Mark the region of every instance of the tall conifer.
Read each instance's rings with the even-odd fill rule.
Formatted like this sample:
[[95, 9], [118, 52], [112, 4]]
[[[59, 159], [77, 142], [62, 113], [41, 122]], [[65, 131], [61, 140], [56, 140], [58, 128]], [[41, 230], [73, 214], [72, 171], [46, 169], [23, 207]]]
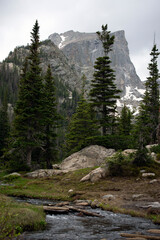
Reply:
[[159, 97], [159, 86], [158, 82], [159, 76], [159, 72], [157, 63], [157, 59], [159, 54], [158, 50], [155, 44], [154, 45], [151, 52], [151, 61], [148, 66], [149, 74], [150, 75], [147, 79], [146, 83], [145, 84], [145, 92], [144, 97], [140, 106], [140, 110], [139, 115], [137, 119], [137, 127], [139, 130], [139, 142], [144, 145], [156, 143], [157, 139], [157, 138], [156, 134], [158, 125], [159, 117], [159, 110], [160, 106]]
[[114, 70], [110, 67], [111, 61], [108, 55], [108, 53], [112, 50], [112, 46], [114, 42], [114, 36], [110, 36], [110, 31], [107, 31], [107, 25], [104, 26], [102, 26], [102, 32], [97, 32], [98, 36], [102, 43], [104, 51], [104, 56], [102, 57], [97, 58], [94, 68], [95, 68], [94, 78], [92, 81], [90, 93], [91, 101], [93, 106], [96, 107], [97, 112], [100, 113], [99, 120], [100, 120], [100, 124], [102, 128], [102, 134], [105, 135], [108, 133], [112, 133], [112, 130], [114, 122], [114, 118], [116, 106], [116, 99], [120, 97], [118, 97], [119, 89], [118, 91], [114, 82], [115, 81], [115, 77]]
[[55, 160], [56, 162], [56, 139], [57, 135], [56, 133], [56, 129], [58, 125], [57, 123], [60, 118], [60, 117], [57, 112], [57, 107], [55, 95], [55, 88], [54, 79], [52, 76], [51, 68], [49, 64], [45, 78], [44, 91], [44, 104], [43, 114], [44, 134], [44, 156], [47, 167], [48, 168], [52, 168], [52, 164]]
[[130, 135], [131, 130], [132, 126], [131, 124], [132, 114], [129, 108], [125, 105], [124, 106], [121, 111], [121, 115], [120, 115], [118, 127], [119, 133], [121, 135], [126, 135], [124, 136]]
[[88, 138], [95, 136], [98, 134], [98, 129], [97, 122], [96, 122], [93, 110], [91, 109], [91, 105], [89, 104], [85, 98], [85, 82], [86, 78], [84, 74], [82, 77], [82, 88], [80, 101], [79, 101], [77, 106], [76, 111], [72, 116], [66, 136], [66, 148], [67, 154], [70, 154], [79, 150], [87, 145]]
[[4, 103], [4, 105], [0, 107], [0, 156], [2, 156], [5, 148], [6, 148], [7, 144], [7, 138], [9, 137], [9, 133], [10, 129], [8, 116], [7, 109], [7, 103]]
[[42, 81], [40, 64], [39, 49], [38, 51], [39, 45], [39, 27], [37, 20], [31, 33], [31, 38], [30, 53], [24, 64], [23, 71], [20, 81], [19, 92], [18, 99], [16, 105], [15, 111], [14, 130], [13, 137], [14, 135], [14, 146], [19, 152], [25, 163], [31, 168], [31, 162], [33, 150], [37, 147], [41, 147], [42, 143], [41, 139], [42, 121], [43, 100], [42, 91], [43, 88]]

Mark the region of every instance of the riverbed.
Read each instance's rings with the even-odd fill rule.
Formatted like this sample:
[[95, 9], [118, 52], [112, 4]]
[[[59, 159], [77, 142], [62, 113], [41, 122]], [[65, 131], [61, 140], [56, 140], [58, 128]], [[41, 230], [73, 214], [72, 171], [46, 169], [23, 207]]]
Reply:
[[[160, 229], [160, 226], [152, 223], [152, 221], [145, 219], [136, 217], [132, 217], [129, 215], [119, 214], [106, 211], [99, 209], [93, 209], [87, 206], [87, 210], [92, 212], [99, 213], [102, 217], [81, 216], [81, 215], [77, 213], [61, 214], [47, 214], [46, 217], [47, 226], [46, 230], [42, 231], [34, 232], [27, 232], [23, 234], [23, 239], [26, 240], [70, 240], [94, 240], [94, 239], [98, 240], [105, 239], [110, 240], [114, 240], [125, 239], [119, 235], [122, 233], [134, 233], [139, 232], [145, 234], [148, 229]], [[40, 200], [34, 199], [16, 199], [19, 201], [26, 201], [32, 204], [44, 205], [49, 204], [53, 204], [53, 201]]]

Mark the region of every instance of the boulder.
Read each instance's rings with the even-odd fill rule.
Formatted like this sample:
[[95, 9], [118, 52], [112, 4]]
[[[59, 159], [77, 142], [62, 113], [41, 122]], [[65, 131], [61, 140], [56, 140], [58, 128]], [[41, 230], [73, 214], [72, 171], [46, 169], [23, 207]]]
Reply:
[[59, 164], [53, 164], [52, 167], [54, 169], [60, 169], [60, 168]]
[[12, 179], [21, 177], [21, 174], [17, 173], [18, 172], [14, 172], [10, 174], [4, 176], [5, 179]]
[[108, 169], [103, 167], [104, 168], [100, 167], [98, 168], [97, 168], [92, 171], [80, 180], [80, 182], [89, 181], [94, 182], [98, 181], [103, 178], [105, 178], [106, 175], [108, 171]]
[[142, 177], [146, 178], [155, 177], [155, 173], [142, 173]]
[[106, 194], [108, 195], [104, 195], [102, 198], [105, 200], [112, 201], [110, 200], [115, 200], [115, 196], [111, 194]]
[[135, 149], [127, 149], [123, 151], [122, 150], [122, 154], [126, 156], [130, 155], [128, 154], [133, 154], [137, 152], [137, 150]]
[[132, 196], [132, 200], [135, 201], [139, 200], [145, 196], [142, 194], [133, 194]]
[[61, 169], [63, 170], [67, 170], [71, 171], [75, 170], [80, 169], [91, 167], [99, 166], [103, 164], [104, 163], [106, 158], [113, 155], [115, 152], [115, 150], [113, 149], [108, 149], [104, 147], [96, 145], [92, 145], [90, 146], [85, 148], [75, 153], [63, 160], [63, 161], [60, 166]]
[[157, 144], [154, 144], [150, 145], [146, 145], [147, 150], [150, 152], [152, 147], [155, 147], [159, 145]]
[[69, 172], [66, 170], [62, 170], [46, 169], [40, 169], [35, 171], [34, 171], [26, 174], [27, 177], [32, 178], [40, 178], [51, 177], [56, 175], [60, 175]]

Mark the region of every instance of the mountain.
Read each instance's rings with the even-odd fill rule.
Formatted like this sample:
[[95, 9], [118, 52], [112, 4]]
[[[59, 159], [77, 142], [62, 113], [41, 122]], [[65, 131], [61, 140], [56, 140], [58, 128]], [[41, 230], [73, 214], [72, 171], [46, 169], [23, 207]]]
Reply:
[[[39, 50], [40, 54], [41, 67], [44, 75], [45, 74], [49, 63], [50, 64], [55, 81], [57, 92], [56, 92], [58, 100], [60, 110], [65, 118], [65, 113], [71, 115], [74, 111], [79, 95], [76, 89], [80, 89], [80, 80], [77, 74], [75, 69], [69, 65], [68, 60], [64, 54], [54, 43], [49, 40], [41, 42]], [[20, 47], [16, 47], [13, 52], [10, 52], [8, 56], [0, 65], [0, 105], [5, 98], [7, 93], [8, 98], [8, 102], [13, 105], [15, 104], [17, 97], [18, 88], [18, 84], [22, 67], [24, 60], [28, 55], [29, 51], [29, 46], [22, 46]]]
[[[103, 56], [103, 50], [101, 42], [98, 38], [96, 33], [85, 33], [70, 31], [60, 34], [54, 33], [49, 36], [49, 39], [57, 45], [57, 46], [64, 54], [68, 59], [69, 65], [76, 69], [77, 74], [81, 77], [83, 73], [86, 75], [88, 82], [88, 89], [90, 86], [90, 82], [93, 77], [94, 69], [94, 64], [97, 57]], [[132, 109], [135, 107], [136, 108], [144, 92], [144, 86], [137, 74], [134, 66], [130, 59], [129, 54], [128, 44], [126, 40], [124, 31], [119, 31], [112, 33], [115, 36], [115, 40], [113, 50], [110, 54], [110, 56], [112, 63], [112, 67], [115, 71], [117, 88], [122, 90], [121, 99], [117, 101], [118, 107], [122, 107], [124, 103]]]
[[[93, 67], [97, 57], [103, 56], [103, 50], [102, 45], [98, 38], [96, 33], [84, 33], [69, 31], [61, 34], [55, 33], [50, 35], [48, 40], [43, 41], [40, 46], [41, 67], [42, 67], [44, 73], [50, 63], [53, 75], [56, 79], [57, 93], [59, 104], [59, 106], [63, 104], [62, 109], [67, 108], [70, 116], [71, 115], [75, 106], [81, 86], [81, 79], [83, 72], [86, 75], [88, 82], [87, 88], [90, 88], [91, 79], [93, 78], [94, 68]], [[118, 31], [114, 33], [111, 33], [115, 35], [115, 41], [112, 52], [110, 54], [112, 62], [112, 66], [115, 71], [117, 88], [122, 90], [121, 99], [117, 101], [118, 108], [122, 107], [124, 103], [132, 109], [137, 107], [144, 91], [144, 87], [143, 84], [137, 75], [133, 64], [130, 59], [129, 54], [128, 44], [126, 40], [124, 31]], [[17, 96], [18, 83], [23, 62], [29, 51], [29, 46], [22, 46], [20, 47], [16, 47], [14, 51], [9, 53], [8, 57], [0, 64], [0, 104], [5, 96], [5, 93], [8, 92], [9, 103], [14, 104]]]

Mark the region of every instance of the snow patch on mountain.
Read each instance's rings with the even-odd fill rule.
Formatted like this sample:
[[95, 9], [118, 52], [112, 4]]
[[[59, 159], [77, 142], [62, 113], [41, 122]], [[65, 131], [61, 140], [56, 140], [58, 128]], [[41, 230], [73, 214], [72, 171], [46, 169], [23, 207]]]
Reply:
[[124, 101], [126, 100], [130, 100], [139, 101], [137, 102], [142, 101], [142, 98], [144, 94], [145, 90], [143, 89], [138, 89], [137, 87], [133, 89], [131, 86], [126, 86], [125, 89], [125, 95], [120, 99]]
[[61, 41], [58, 46], [59, 49], [62, 49], [64, 47], [64, 43], [66, 38], [64, 35], [60, 34], [61, 40]]
[[135, 88], [140, 94], [144, 95], [145, 91], [145, 89], [138, 89], [137, 87]]

